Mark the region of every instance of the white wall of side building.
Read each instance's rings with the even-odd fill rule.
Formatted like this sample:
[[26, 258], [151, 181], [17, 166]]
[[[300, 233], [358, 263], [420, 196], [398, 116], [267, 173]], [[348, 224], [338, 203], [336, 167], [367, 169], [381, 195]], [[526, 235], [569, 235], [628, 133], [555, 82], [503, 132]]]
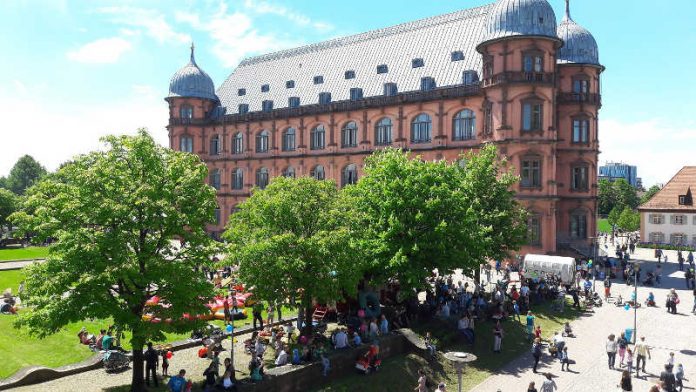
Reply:
[[678, 245], [696, 245], [696, 212], [690, 213], [682, 212], [641, 211], [641, 241], [645, 242], [671, 244]]

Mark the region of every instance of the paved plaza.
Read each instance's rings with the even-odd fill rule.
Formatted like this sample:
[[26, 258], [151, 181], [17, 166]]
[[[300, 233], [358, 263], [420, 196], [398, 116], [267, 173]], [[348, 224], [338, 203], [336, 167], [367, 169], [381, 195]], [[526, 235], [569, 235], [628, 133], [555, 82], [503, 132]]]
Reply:
[[[534, 381], [538, 390], [545, 377], [541, 373], [551, 372], [560, 392], [601, 392], [619, 390], [618, 386], [623, 368], [618, 367], [618, 356], [615, 370], [608, 369], [605, 343], [610, 332], [617, 335], [626, 328], [633, 328], [634, 310], [627, 311], [610, 303], [595, 309], [594, 314], [580, 319], [572, 324], [576, 337], [566, 339], [569, 358], [576, 361], [569, 372], [562, 371], [560, 362], [551, 358], [545, 349], [537, 374], [532, 373], [533, 361], [531, 351], [505, 366], [498, 375], [491, 377], [475, 388], [475, 392], [504, 392], [525, 391], [530, 381]], [[663, 269], [661, 287], [638, 287], [638, 299], [642, 304], [650, 291], [655, 294], [658, 308], [639, 307], [637, 314], [637, 324], [638, 336], [645, 336], [652, 353], [652, 360], [648, 360], [646, 367], [647, 377], [633, 378], [633, 390], [637, 392], [648, 391], [657, 381], [670, 352], [675, 352], [676, 363], [683, 363], [687, 380], [684, 390], [693, 390], [696, 383], [696, 317], [691, 312], [694, 299], [691, 291], [686, 289], [682, 272], [678, 271], [676, 251], [667, 251], [670, 262]], [[677, 289], [681, 301], [676, 315], [668, 314], [664, 305], [667, 292], [673, 287]], [[655, 261], [652, 250], [637, 249], [633, 259], [645, 260], [644, 270], [654, 269]], [[624, 299], [629, 299], [634, 287], [622, 284], [622, 279], [616, 279], [612, 287], [612, 296], [621, 294]], [[597, 281], [597, 292], [603, 292], [603, 286]]]

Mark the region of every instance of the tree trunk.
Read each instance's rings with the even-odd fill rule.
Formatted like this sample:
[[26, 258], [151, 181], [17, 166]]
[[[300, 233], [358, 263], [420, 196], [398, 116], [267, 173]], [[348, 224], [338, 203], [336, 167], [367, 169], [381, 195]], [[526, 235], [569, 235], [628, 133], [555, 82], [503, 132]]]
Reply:
[[312, 307], [311, 300], [307, 299], [304, 299], [303, 302], [305, 314], [305, 326], [303, 330], [303, 335], [307, 336], [308, 338], [312, 336], [312, 331], [313, 327], [312, 323], [313, 319]]
[[132, 365], [133, 369], [132, 376], [131, 392], [145, 392], [146, 390], [144, 382], [144, 358], [143, 351], [144, 343], [141, 339], [133, 338], [131, 341], [133, 354], [132, 359], [133, 360]]

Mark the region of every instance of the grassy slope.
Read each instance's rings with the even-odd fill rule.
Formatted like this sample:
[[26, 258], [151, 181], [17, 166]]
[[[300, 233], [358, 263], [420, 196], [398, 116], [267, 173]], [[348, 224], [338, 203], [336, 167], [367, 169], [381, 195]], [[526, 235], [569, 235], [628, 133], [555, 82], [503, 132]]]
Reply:
[[599, 232], [610, 233], [611, 231], [611, 226], [608, 222], [607, 219], [599, 219], [597, 222], [597, 229]]
[[[500, 355], [492, 353], [492, 332], [493, 324], [489, 322], [478, 324], [476, 328], [476, 343], [472, 351], [469, 345], [463, 344], [454, 324], [444, 325], [438, 321], [416, 329], [420, 334], [429, 329], [440, 342], [439, 351], [465, 351], [472, 352], [478, 357], [476, 362], [467, 367], [463, 379], [463, 390], [470, 390], [509, 362], [530, 349], [530, 345], [526, 339], [525, 325], [516, 321], [509, 321], [502, 323], [505, 334], [502, 345], [503, 351]], [[367, 378], [358, 374], [337, 380], [318, 390], [324, 392], [355, 391], [357, 386], [359, 391], [404, 391], [413, 389], [417, 382], [417, 370], [421, 368], [425, 369], [434, 388], [438, 382], [443, 381], [456, 391], [457, 376], [453, 368], [441, 355], [430, 363], [417, 355], [409, 354], [395, 357], [385, 361], [379, 373], [371, 375]], [[541, 325], [543, 336], [548, 338], [567, 321], [571, 321], [579, 314], [568, 306], [562, 314], [550, 313], [548, 306], [539, 306], [537, 310], [537, 324]]]
[[10, 248], [0, 249], [0, 262], [4, 261], [15, 260], [28, 260], [44, 258], [48, 255], [48, 247], [28, 247], [24, 248]]
[[[0, 357], [2, 361], [0, 368], [0, 378], [6, 378], [22, 368], [27, 366], [36, 365], [51, 367], [56, 367], [81, 361], [94, 354], [87, 347], [78, 343], [77, 333], [83, 325], [93, 334], [112, 323], [108, 320], [99, 320], [71, 323], [57, 333], [42, 339], [30, 336], [26, 330], [13, 328], [14, 316], [0, 315]], [[23, 278], [23, 272], [18, 270], [0, 272], [0, 290], [12, 288], [13, 294], [17, 292], [19, 283]], [[188, 338], [190, 333], [182, 334], [167, 334], [167, 341], [171, 342]], [[236, 329], [251, 324], [251, 313], [249, 309], [249, 318], [242, 320], [237, 320], [234, 323]], [[126, 340], [121, 342], [126, 349], [130, 349], [128, 339], [130, 334], [126, 333]], [[284, 309], [283, 315], [287, 317], [293, 313], [290, 309]], [[217, 325], [223, 327], [223, 321], [213, 321]], [[266, 318], [266, 312], [262, 315]]]

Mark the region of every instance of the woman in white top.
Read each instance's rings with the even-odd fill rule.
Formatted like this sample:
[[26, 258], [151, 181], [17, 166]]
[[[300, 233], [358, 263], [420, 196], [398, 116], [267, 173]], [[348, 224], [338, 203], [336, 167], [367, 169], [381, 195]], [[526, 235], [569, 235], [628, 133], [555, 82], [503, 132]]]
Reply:
[[608, 357], [608, 365], [609, 369], [614, 369], [616, 355], [618, 348], [618, 342], [617, 342], [614, 334], [610, 334], [606, 343], [606, 350]]

